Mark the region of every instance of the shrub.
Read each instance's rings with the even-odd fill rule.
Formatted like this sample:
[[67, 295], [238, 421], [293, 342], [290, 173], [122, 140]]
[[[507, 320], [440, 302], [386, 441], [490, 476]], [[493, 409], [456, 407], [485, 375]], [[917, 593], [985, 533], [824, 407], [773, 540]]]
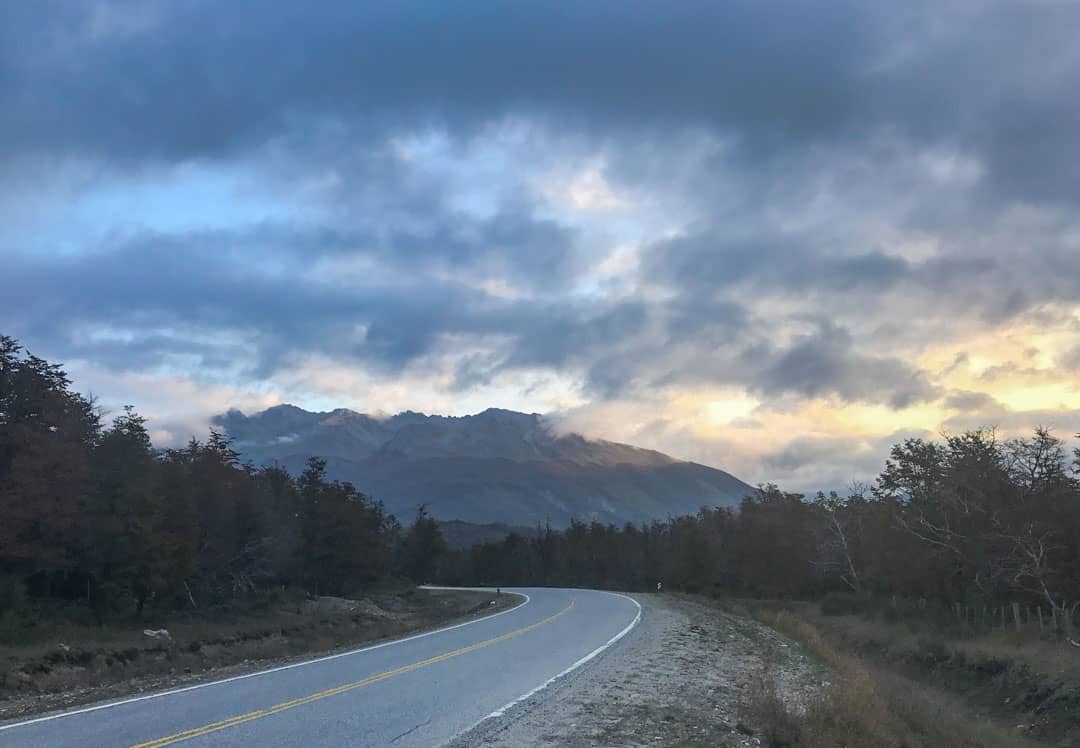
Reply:
[[865, 614], [869, 609], [870, 602], [866, 597], [848, 593], [838, 593], [834, 592], [828, 594], [821, 600], [820, 609], [822, 614], [828, 616], [855, 615]]

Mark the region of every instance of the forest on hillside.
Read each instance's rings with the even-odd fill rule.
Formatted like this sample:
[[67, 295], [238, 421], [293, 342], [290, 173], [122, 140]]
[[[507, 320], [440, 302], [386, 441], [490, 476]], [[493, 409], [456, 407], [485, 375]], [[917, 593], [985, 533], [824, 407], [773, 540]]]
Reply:
[[946, 437], [941, 443], [912, 438], [894, 446], [876, 483], [842, 496], [830, 492], [809, 498], [768, 485], [747, 496], [736, 509], [703, 507], [697, 515], [622, 527], [576, 522], [563, 532], [543, 527], [533, 538], [511, 535], [503, 541], [452, 552], [440, 564], [442, 582], [511, 585], [563, 585], [646, 591], [661, 581], [665, 588], [706, 594], [789, 599], [818, 599], [831, 595], [950, 610], [994, 610], [1011, 603], [1044, 608], [1049, 619], [1068, 622], [1080, 605], [1080, 448], [1070, 456], [1063, 442], [1044, 429], [1037, 429], [1031, 437], [1000, 441], [992, 430], [979, 430]]
[[717, 595], [813, 599], [840, 592], [867, 599], [901, 600], [943, 606], [1040, 605], [1063, 620], [1080, 602], [1080, 455], [1043, 428], [1026, 438], [999, 440], [992, 430], [970, 431], [935, 442], [911, 438], [895, 446], [875, 485], [850, 492], [809, 497], [764, 485], [735, 509], [704, 507], [695, 515], [620, 527], [575, 521], [566, 531], [540, 527], [534, 537], [510, 534], [506, 539], [448, 552], [435, 522], [421, 512], [407, 529], [353, 484], [326, 480], [323, 461], [313, 457], [298, 478], [279, 468], [244, 465], [221, 433], [176, 449], [154, 449], [144, 419], [129, 407], [106, 424], [92, 400], [74, 392], [62, 368], [27, 353], [14, 339], [0, 336], [0, 618], [53, 605], [83, 608], [97, 621], [154, 610], [203, 609], [229, 605], [277, 587], [295, 587], [312, 594], [348, 595], [389, 577], [458, 584], [583, 586], [627, 590], [675, 589]]
[[29, 354], [12, 338], [0, 336], [0, 617], [12, 617], [69, 614], [78, 606], [99, 623], [120, 616], [175, 609], [210, 610], [252, 598], [269, 588], [293, 587], [321, 595], [347, 595], [390, 576], [428, 579], [443, 547], [435, 522], [421, 513], [408, 529], [352, 484], [326, 480], [323, 461], [313, 457], [299, 478], [273, 466], [259, 468], [241, 463], [226, 438], [213, 430], [205, 441], [192, 440], [182, 448], [160, 450], [153, 448], [144, 418], [129, 407], [103, 426], [101, 412], [91, 400], [75, 392], [61, 367]]

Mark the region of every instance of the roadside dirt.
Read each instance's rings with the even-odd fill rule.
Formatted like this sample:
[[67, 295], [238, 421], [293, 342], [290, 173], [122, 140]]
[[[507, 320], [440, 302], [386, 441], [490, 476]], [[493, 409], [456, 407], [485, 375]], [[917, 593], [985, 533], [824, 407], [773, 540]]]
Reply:
[[44, 645], [0, 647], [0, 721], [53, 711], [83, 704], [215, 680], [303, 660], [487, 614], [517, 605], [522, 599], [514, 594], [497, 597], [487, 592], [416, 589], [403, 594], [384, 594], [358, 600], [321, 597], [223, 623], [182, 623], [165, 626], [170, 636], [157, 638], [144, 635], [142, 630], [110, 631], [91, 629], [68, 631], [63, 640]]
[[741, 705], [757, 677], [767, 671], [777, 682], [779, 697], [794, 710], [802, 709], [827, 683], [829, 675], [797, 645], [759, 622], [732, 615], [699, 599], [668, 595], [634, 595], [643, 607], [642, 621], [626, 638], [594, 661], [496, 719], [489, 720], [451, 744], [456, 748], [480, 746], [760, 746], [754, 724], [748, 724]]
[[1034, 740], [1061, 746], [1080, 746], [1080, 650], [1046, 631], [996, 631], [966, 638], [952, 638], [923, 629], [917, 633], [907, 622], [888, 623], [854, 615], [822, 616], [813, 605], [798, 609], [798, 616], [814, 625], [831, 645], [911, 682], [913, 687], [937, 689], [961, 701], [965, 709]]

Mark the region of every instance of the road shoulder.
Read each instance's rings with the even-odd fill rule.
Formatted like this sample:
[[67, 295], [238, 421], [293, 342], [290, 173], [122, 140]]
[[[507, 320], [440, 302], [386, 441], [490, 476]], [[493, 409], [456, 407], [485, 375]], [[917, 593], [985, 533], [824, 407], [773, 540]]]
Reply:
[[697, 598], [668, 595], [633, 595], [643, 608], [642, 622], [621, 641], [592, 662], [499, 716], [486, 721], [451, 743], [452, 748], [531, 745], [550, 746], [645, 746], [649, 745], [758, 746], [753, 727], [742, 722], [740, 703], [756, 677], [766, 670], [776, 679], [781, 698], [799, 709], [820, 689], [826, 673], [796, 644], [756, 621], [737, 617]]

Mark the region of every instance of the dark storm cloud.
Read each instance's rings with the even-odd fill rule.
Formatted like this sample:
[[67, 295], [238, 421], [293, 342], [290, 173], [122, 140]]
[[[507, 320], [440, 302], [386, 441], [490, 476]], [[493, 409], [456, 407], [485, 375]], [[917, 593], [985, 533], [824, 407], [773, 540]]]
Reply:
[[565, 278], [570, 265], [574, 232], [551, 220], [534, 218], [527, 213], [502, 210], [482, 222], [464, 216], [446, 216], [430, 230], [392, 232], [382, 248], [381, 259], [397, 263], [424, 262], [542, 285]]
[[640, 332], [648, 319], [649, 309], [644, 303], [633, 301], [615, 305], [592, 312], [572, 305], [563, 309], [551, 309], [552, 314], [533, 329], [525, 340], [517, 346], [508, 364], [512, 366], [562, 366], [577, 356], [591, 357], [612, 344], [626, 340]]
[[[298, 352], [341, 356], [392, 372], [436, 350], [442, 335], [494, 336], [505, 342], [499, 352], [468, 357], [454, 374], [458, 389], [483, 384], [500, 371], [523, 368], [583, 371], [586, 388], [595, 396], [611, 397], [660, 386], [722, 382], [741, 384], [764, 395], [832, 396], [902, 407], [936, 395], [924, 375], [896, 359], [861, 354], [846, 329], [824, 322], [786, 347], [771, 345], [740, 303], [690, 294], [663, 302], [593, 299], [561, 300], [544, 293], [515, 300], [498, 298], [454, 280], [410, 271], [421, 258], [431, 266], [483, 268], [490, 258], [483, 248], [490, 242], [558, 257], [572, 237], [521, 215], [474, 222], [471, 230], [444, 228], [442, 241], [418, 242], [407, 236], [400, 251], [394, 236], [267, 224], [244, 231], [212, 231], [182, 235], [137, 235], [92, 252], [68, 256], [13, 256], [0, 282], [13, 334], [45, 344], [59, 355], [83, 357], [120, 368], [150, 368], [171, 359], [188, 358], [209, 369], [243, 361], [251, 376], [269, 377]], [[317, 259], [351, 260], [376, 258], [377, 271], [343, 284], [332, 270], [320, 278], [304, 274]], [[96, 329], [115, 330], [120, 337], [86, 337]]]
[[27, 3], [8, 8], [0, 35], [0, 109], [8, 113], [0, 125], [0, 145], [8, 155], [78, 153], [123, 163], [225, 157], [317, 123], [333, 122], [358, 135], [438, 125], [464, 133], [509, 113], [550, 120], [609, 137], [635, 130], [697, 126], [737, 138], [740, 156], [752, 159], [814, 144], [847, 145], [883, 133], [921, 144], [963, 147], [985, 162], [993, 189], [1035, 200], [1074, 199], [1080, 180], [1080, 162], [1061, 155], [1076, 152], [1080, 133], [1080, 72], [1069, 56], [1080, 11], [1074, 4], [940, 3], [885, 5], [849, 2], [764, 4], [749, 0], [722, 4], [623, 2], [539, 4], [322, 3], [318, 5], [251, 3], [118, 4], [103, 22], [100, 4]]
[[[223, 348], [234, 357], [245, 342], [254, 346], [258, 374], [271, 374], [290, 352], [351, 353], [355, 358], [395, 369], [430, 351], [442, 333], [509, 333], [518, 325], [529, 325], [530, 313], [459, 282], [412, 273], [410, 269], [425, 256], [438, 256], [439, 263], [474, 270], [487, 264], [489, 244], [511, 240], [530, 246], [532, 230], [546, 251], [533, 250], [548, 266], [563, 251], [570, 234], [524, 217], [497, 216], [489, 222], [466, 222], [421, 245], [405, 234], [377, 240], [364, 232], [348, 234], [329, 229], [266, 225], [243, 231], [211, 231], [181, 235], [141, 234], [111, 241], [97, 251], [65, 256], [14, 254], [6, 257], [0, 287], [8, 330], [66, 356], [85, 356], [103, 363], [136, 368], [161, 362], [164, 356], [196, 356], [205, 366], [218, 361]], [[352, 260], [376, 257], [380, 271], [352, 284], [342, 284], [332, 270], [325, 279], [305, 276], [318, 259]], [[85, 333], [116, 329], [122, 338], [85, 338]], [[467, 228], [470, 239], [448, 237]], [[407, 246], [398, 253], [398, 241]]]
[[794, 393], [808, 397], [835, 396], [847, 401], [862, 401], [884, 403], [894, 408], [903, 408], [913, 404], [935, 398], [939, 393], [922, 372], [895, 358], [866, 355], [856, 350], [851, 335], [844, 329], [827, 322], [821, 322], [819, 330], [812, 334], [798, 337], [788, 348], [770, 352], [765, 356], [767, 362], [750, 386], [767, 395]]
[[[243, 229], [168, 234], [143, 232], [108, 239], [92, 251], [69, 255], [10, 254], [0, 278], [5, 330], [53, 356], [85, 358], [110, 368], [144, 370], [181, 359], [203, 370], [243, 366], [244, 376], [265, 378], [294, 363], [293, 354], [321, 354], [363, 364], [377, 371], [394, 372], [437, 349], [442, 335], [493, 336], [506, 344], [500, 352], [467, 357], [455, 374], [455, 387], [462, 389], [482, 384], [501, 371], [518, 368], [588, 366], [623, 347], [652, 341], [641, 332], [657, 311], [639, 300], [561, 299], [555, 289], [564, 282], [574, 232], [549, 221], [501, 210], [487, 219], [440, 213], [423, 216], [425, 227], [385, 231], [268, 222]], [[537, 292], [518, 299], [496, 297], [449, 272], [484, 277], [491, 272]], [[737, 322], [743, 313], [735, 304], [709, 306]], [[334, 264], [359, 261], [365, 269], [349, 275]], [[321, 260], [330, 263], [325, 273], [312, 273]], [[721, 323], [716, 316], [701, 327], [704, 331]]]
[[843, 401], [881, 403], [896, 409], [939, 397], [940, 393], [923, 372], [894, 357], [869, 355], [859, 351], [847, 329], [818, 319], [813, 333], [797, 336], [789, 345], [775, 346], [742, 306], [731, 302], [702, 303], [692, 309], [682, 300], [670, 304], [630, 302], [591, 309], [567, 308], [532, 315], [524, 333], [515, 341], [511, 355], [497, 364], [497, 368], [532, 366], [585, 369], [585, 384], [592, 395], [604, 398], [639, 395], [660, 387], [725, 383], [743, 386], [763, 396], [837, 397]]
[[752, 322], [745, 307], [739, 303], [696, 296], [685, 296], [662, 301], [629, 299], [601, 302], [544, 303], [532, 307], [527, 318], [522, 318], [508, 355], [496, 363], [493, 370], [540, 367], [583, 372], [582, 383], [589, 394], [602, 399], [639, 394], [656, 387], [724, 381], [742, 382], [751, 373], [746, 367], [736, 366], [731, 357], [740, 342], [751, 333]]
[[660, 7], [643, 1], [556, 5], [456, 3], [452, 7], [406, 2], [375, 6], [343, 2], [321, 4], [197, 3], [156, 7], [145, 30], [113, 35], [94, 31], [93, 7], [59, 3], [14, 8], [1, 41], [10, 77], [1, 104], [16, 117], [6, 118], [1, 140], [13, 151], [65, 148], [124, 159], [217, 157], [244, 148], [314, 118], [348, 122], [360, 131], [427, 120], [465, 128], [511, 112], [607, 121], [644, 118], [647, 124], [703, 122], [779, 139], [840, 129], [860, 102], [856, 92], [875, 45], [878, 23], [852, 3], [815, 7], [794, 3], [769, 10], [751, 2]]
[[1044, 372], [1036, 367], [1030, 366], [1025, 367], [1013, 361], [1009, 361], [1004, 363], [988, 367], [978, 374], [978, 379], [983, 382], [992, 383], [1007, 379], [1021, 377], [1030, 377], [1036, 380], [1041, 379]]
[[[644, 351], [655, 350], [660, 344], [654, 330], [650, 330], [660, 312], [658, 308], [634, 300], [610, 302], [580, 300], [575, 302], [553, 304], [542, 299], [509, 304], [501, 311], [501, 329], [495, 332], [508, 338], [507, 345], [497, 352], [467, 356], [455, 369], [453, 385], [458, 390], [490, 382], [497, 373], [518, 369], [560, 371], [584, 371], [583, 384], [590, 395], [602, 397], [626, 393], [646, 370]], [[625, 355], [626, 359], [613, 366], [613, 361]]]
[[[879, 294], [906, 282], [920, 288], [939, 292], [966, 287], [1000, 269], [998, 262], [988, 257], [934, 257], [918, 262], [874, 250], [843, 254], [830, 252], [824, 241], [813, 236], [786, 236], [763, 230], [751, 239], [733, 240], [718, 229], [662, 242], [651, 249], [648, 257], [650, 276], [683, 288], [691, 287], [697, 290], [720, 289], [746, 284], [764, 292], [802, 293], [807, 292], [857, 294]], [[1024, 304], [1013, 301], [1003, 305], [1017, 313]], [[995, 314], [1002, 314], [1002, 304], [998, 302], [990, 307]]]
[[[867, 352], [853, 329], [895, 299], [903, 324], [875, 327], [884, 339], [963, 312], [993, 325], [1080, 293], [1073, 247], [1051, 248], [1058, 225], [1031, 239], [1037, 259], [990, 241], [1004, 201], [1027, 207], [1074, 201], [1080, 192], [1080, 70], [1071, 56], [1080, 8], [1074, 5], [802, 3], [744, 1], [721, 3], [590, 2], [562, 4], [296, 3], [17, 3], [6, 9], [0, 31], [0, 193], [23, 191], [26, 178], [72, 160], [124, 178], [187, 162], [255, 172], [288, 198], [311, 172], [330, 170], [340, 183], [319, 207], [332, 215], [319, 225], [264, 224], [203, 233], [137, 234], [75, 253], [31, 256], [6, 246], [0, 285], [4, 331], [112, 365], [143, 369], [175, 355], [222, 367], [248, 350], [254, 373], [265, 377], [295, 353], [326, 353], [394, 371], [435, 350], [445, 334], [500, 340], [498, 350], [467, 356], [454, 373], [455, 386], [466, 389], [508, 369], [542, 368], [579, 373], [590, 393], [605, 398], [665, 385], [735, 383], [764, 396], [834, 397], [903, 407], [941, 395], [927, 377], [898, 356]], [[694, 177], [650, 187], [703, 213], [685, 235], [643, 248], [641, 280], [663, 294], [605, 299], [572, 289], [581, 261], [579, 235], [522, 200], [504, 198], [523, 178], [509, 162], [493, 213], [482, 219], [449, 205], [447, 184], [417, 178], [387, 144], [398, 137], [438, 131], [463, 150], [504, 119], [516, 117], [610, 155], [612, 173], [628, 181], [656, 179], [684, 133], [704, 132], [724, 147], [694, 161]], [[832, 220], [855, 226], [864, 208], [900, 206], [877, 223], [922, 230], [942, 240], [930, 260], [904, 259], [859, 232], [783, 229], [777, 223], [819, 192], [843, 204]], [[894, 179], [929, 149], [973, 162], [971, 184], [921, 196], [925, 174]], [[310, 278], [311, 263], [369, 262], [369, 276]], [[784, 344], [773, 327], [804, 319], [809, 304], [828, 322]], [[711, 212], [724, 189], [744, 196], [735, 210]], [[502, 299], [478, 289], [483, 280], [505, 282], [514, 291]], [[775, 297], [805, 305], [802, 311], [768, 312]], [[848, 184], [847, 161], [872, 163]], [[94, 328], [117, 328], [119, 337], [85, 335]]]
[[649, 256], [650, 270], [654, 277], [665, 279], [680, 287], [694, 287], [699, 290], [723, 288], [745, 283], [753, 283], [765, 289], [781, 291], [802, 291], [810, 289], [822, 291], [884, 290], [911, 276], [912, 268], [904, 259], [875, 252], [842, 257], [824, 255], [820, 249], [791, 237], [774, 237], [764, 234], [747, 241], [733, 241], [718, 233], [711, 232], [667, 241], [655, 247]]
[[948, 394], [944, 400], [944, 405], [949, 408], [955, 409], [965, 412], [975, 411], [980, 413], [993, 412], [1001, 408], [1000, 404], [990, 395], [986, 393], [969, 391], [957, 391]]
[[968, 353], [963, 351], [956, 354], [953, 360], [941, 373], [944, 376], [951, 374], [961, 368], [967, 368], [970, 364], [970, 357]]

